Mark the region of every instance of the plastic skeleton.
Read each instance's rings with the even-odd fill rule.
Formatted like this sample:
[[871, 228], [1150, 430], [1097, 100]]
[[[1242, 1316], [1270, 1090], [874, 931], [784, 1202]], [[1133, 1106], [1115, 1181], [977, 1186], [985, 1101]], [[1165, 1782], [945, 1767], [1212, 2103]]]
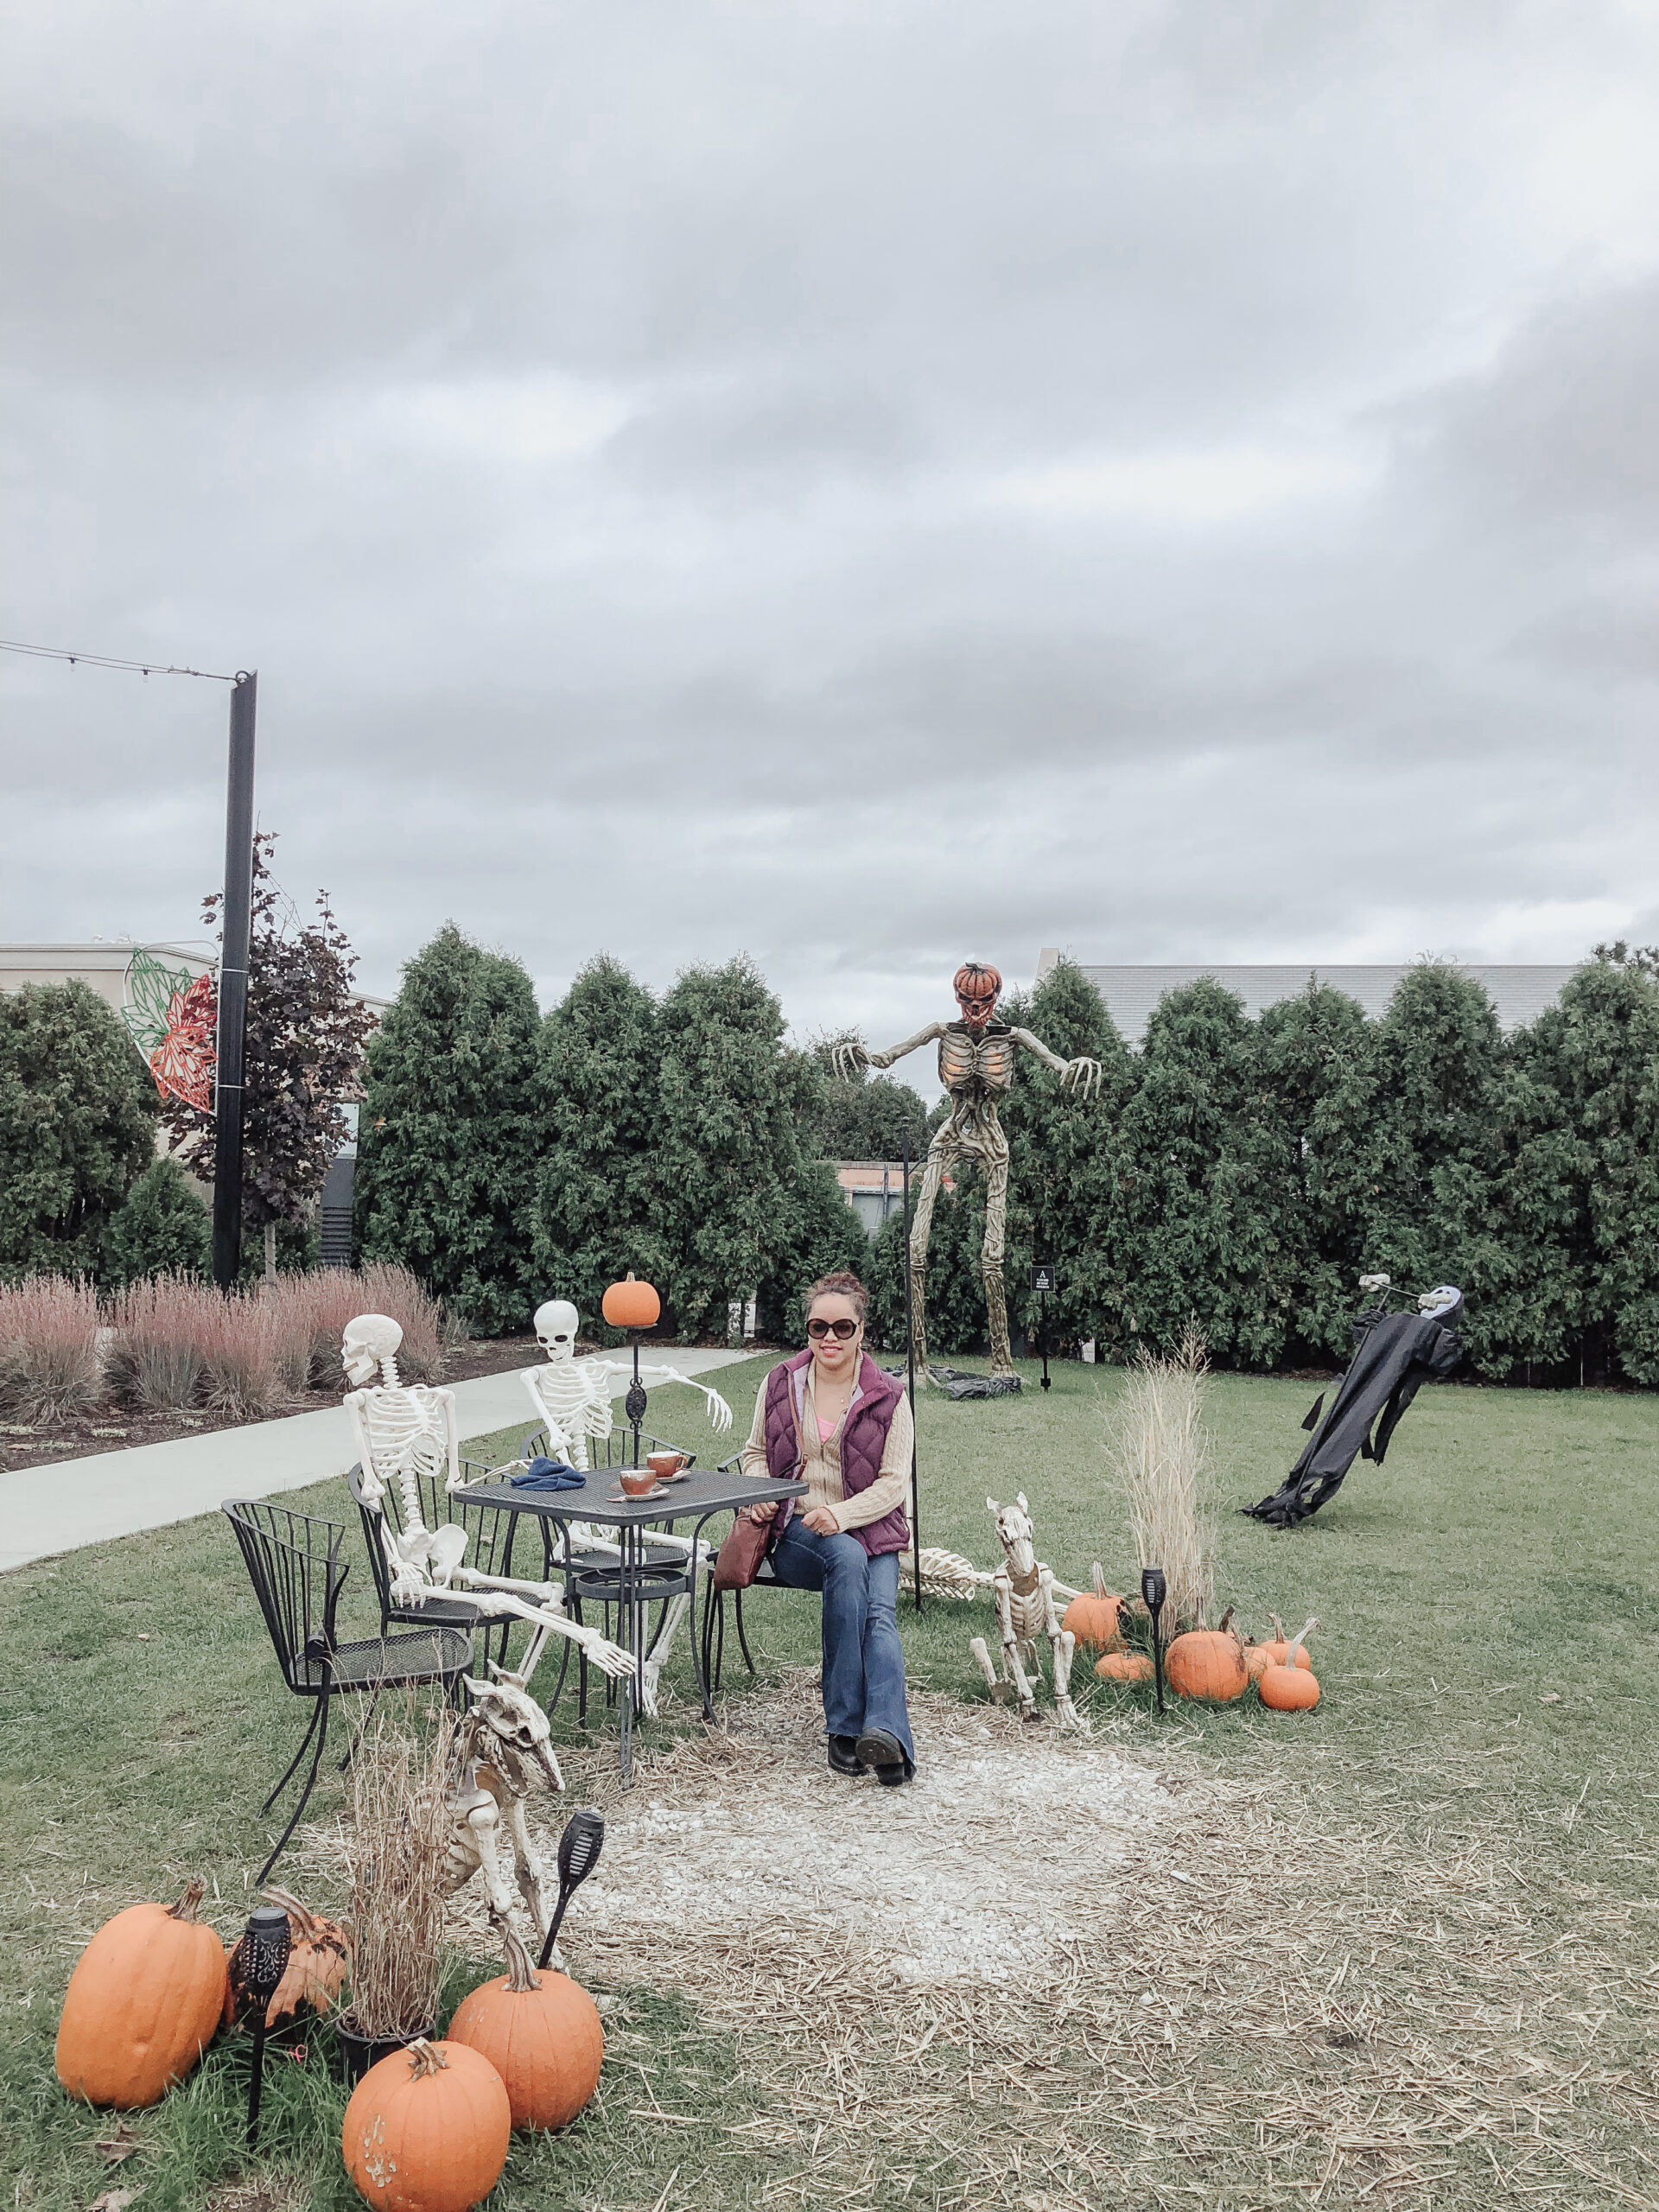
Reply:
[[986, 1176], [986, 1216], [981, 1267], [988, 1308], [993, 1375], [1007, 1389], [1017, 1389], [1008, 1332], [1002, 1268], [1010, 1149], [998, 1115], [998, 1098], [1011, 1087], [1017, 1046], [1031, 1052], [1060, 1077], [1064, 1087], [1086, 1097], [1103, 1080], [1099, 1063], [1085, 1056], [1063, 1061], [1030, 1032], [994, 1020], [1001, 980], [996, 969], [971, 961], [959, 969], [953, 982], [962, 1018], [953, 1022], [933, 1022], [902, 1044], [874, 1054], [855, 1039], [835, 1047], [836, 1072], [847, 1078], [868, 1067], [885, 1070], [925, 1044], [938, 1041], [938, 1075], [952, 1102], [952, 1111], [933, 1137], [921, 1182], [910, 1242], [912, 1345], [918, 1372], [927, 1375], [924, 1290], [933, 1209], [947, 1165], [963, 1158], [982, 1162]]
[[363, 1497], [378, 1509], [391, 1484], [398, 1486], [404, 1526], [397, 1530], [381, 1512], [379, 1535], [391, 1574], [391, 1597], [400, 1605], [418, 1608], [430, 1598], [463, 1594], [486, 1620], [524, 1619], [535, 1630], [521, 1665], [524, 1680], [531, 1675], [550, 1636], [557, 1634], [577, 1644], [605, 1674], [620, 1678], [633, 1669], [631, 1656], [596, 1631], [564, 1617], [563, 1592], [554, 1585], [484, 1574], [461, 1565], [468, 1541], [467, 1530], [455, 1523], [429, 1531], [422, 1520], [419, 1480], [443, 1475], [447, 1492], [461, 1490], [454, 1396], [448, 1389], [402, 1383], [396, 1361], [404, 1332], [390, 1317], [371, 1314], [356, 1317], [343, 1332], [342, 1364], [354, 1387], [344, 1401], [361, 1470]]
[[1000, 1681], [983, 1637], [975, 1637], [969, 1645], [995, 1700], [1005, 1702], [1011, 1685], [1017, 1694], [1022, 1719], [1039, 1720], [1032, 1678], [1040, 1681], [1039, 1640], [1046, 1640], [1052, 1651], [1055, 1709], [1062, 1731], [1087, 1732], [1087, 1726], [1071, 1701], [1068, 1686], [1077, 1639], [1061, 1625], [1056, 1599], [1077, 1595], [1057, 1584], [1051, 1569], [1037, 1560], [1027, 1501], [1022, 1492], [1013, 1504], [1002, 1506], [988, 1496], [1006, 1557], [991, 1579], [1002, 1640], [1001, 1675]]
[[462, 1677], [474, 1701], [460, 1725], [456, 1742], [460, 1780], [447, 1800], [454, 1822], [443, 1875], [445, 1892], [454, 1894], [481, 1871], [493, 1926], [507, 1926], [512, 1898], [501, 1855], [502, 1825], [512, 1847], [517, 1887], [539, 1943], [546, 1930], [549, 1915], [542, 1862], [530, 1838], [524, 1801], [534, 1789], [563, 1791], [563, 1778], [550, 1745], [548, 1717], [524, 1689], [524, 1677], [492, 1665], [493, 1682]]
[[[547, 1426], [550, 1450], [584, 1473], [590, 1469], [589, 1442], [607, 1440], [613, 1428], [613, 1383], [632, 1371], [620, 1362], [587, 1357], [577, 1362], [575, 1349], [579, 1316], [574, 1303], [554, 1299], [539, 1306], [533, 1319], [537, 1338], [547, 1357], [545, 1365], [522, 1370], [522, 1378], [537, 1416]], [[643, 1662], [640, 1708], [646, 1717], [657, 1717], [657, 1685], [690, 1602], [683, 1592], [670, 1601], [652, 1654]], [[710, 1423], [718, 1434], [731, 1429], [732, 1408], [716, 1390], [697, 1382], [670, 1365], [642, 1363], [640, 1372], [690, 1386], [705, 1396]], [[569, 1523], [572, 1550], [620, 1557], [619, 1548], [586, 1521]], [[658, 1530], [652, 1535], [652, 1546], [691, 1556], [693, 1540]], [[718, 1548], [699, 1542], [695, 1548], [697, 1569], [711, 1569]]]

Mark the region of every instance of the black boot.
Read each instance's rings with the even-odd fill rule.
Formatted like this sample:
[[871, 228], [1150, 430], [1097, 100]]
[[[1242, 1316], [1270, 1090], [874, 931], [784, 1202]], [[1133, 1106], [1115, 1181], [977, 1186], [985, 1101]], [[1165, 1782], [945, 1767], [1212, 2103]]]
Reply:
[[867, 1729], [856, 1741], [855, 1752], [859, 1759], [876, 1770], [878, 1781], [885, 1787], [899, 1787], [908, 1779], [909, 1769], [904, 1748], [896, 1737], [884, 1728]]
[[831, 1771], [842, 1777], [855, 1777], [868, 1770], [857, 1753], [857, 1738], [849, 1735], [830, 1734], [828, 1740], [828, 1760]]

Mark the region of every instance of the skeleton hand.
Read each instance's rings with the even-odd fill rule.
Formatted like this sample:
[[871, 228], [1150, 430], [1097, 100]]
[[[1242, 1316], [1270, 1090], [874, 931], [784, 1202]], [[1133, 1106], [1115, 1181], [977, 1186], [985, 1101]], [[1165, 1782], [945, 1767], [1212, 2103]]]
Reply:
[[1103, 1082], [1103, 1070], [1097, 1061], [1086, 1056], [1078, 1056], [1068, 1062], [1061, 1077], [1062, 1088], [1086, 1099], [1092, 1090], [1098, 1091]]
[[837, 1043], [832, 1047], [831, 1060], [834, 1072], [840, 1080], [849, 1081], [868, 1070], [872, 1063], [869, 1052], [861, 1039], [854, 1039]]
[[598, 1630], [566, 1622], [563, 1623], [565, 1634], [583, 1649], [590, 1662], [608, 1676], [620, 1680], [633, 1672], [634, 1660], [628, 1651], [607, 1639]]
[[734, 1417], [731, 1407], [717, 1391], [707, 1386], [697, 1385], [707, 1400], [708, 1415], [711, 1425], [716, 1433], [724, 1433], [732, 1428]]

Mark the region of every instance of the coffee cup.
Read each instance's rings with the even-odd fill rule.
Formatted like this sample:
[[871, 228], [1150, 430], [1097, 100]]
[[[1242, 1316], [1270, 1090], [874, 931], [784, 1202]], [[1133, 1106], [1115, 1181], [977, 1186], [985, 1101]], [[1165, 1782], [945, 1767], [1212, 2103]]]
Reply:
[[665, 1450], [647, 1454], [645, 1464], [657, 1478], [670, 1479], [687, 1464], [688, 1455], [677, 1450]]
[[623, 1471], [620, 1476], [620, 1487], [626, 1495], [639, 1497], [649, 1496], [658, 1487], [658, 1477], [654, 1471], [646, 1469]]

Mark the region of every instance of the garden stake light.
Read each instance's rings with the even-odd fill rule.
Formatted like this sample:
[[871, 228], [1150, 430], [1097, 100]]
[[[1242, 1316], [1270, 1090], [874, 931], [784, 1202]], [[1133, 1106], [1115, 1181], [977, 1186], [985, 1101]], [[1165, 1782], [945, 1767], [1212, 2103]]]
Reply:
[[1157, 1705], [1160, 1716], [1165, 1711], [1162, 1650], [1160, 1625], [1160, 1618], [1166, 1594], [1166, 1581], [1163, 1571], [1156, 1567], [1143, 1569], [1141, 1579], [1141, 1592], [1152, 1620]]
[[556, 1943], [557, 1934], [571, 1896], [596, 1865], [603, 1843], [605, 1825], [602, 1815], [594, 1808], [578, 1808], [566, 1826], [560, 1839], [557, 1855], [560, 1885], [560, 1897], [542, 1948], [538, 1967], [547, 1969]]
[[247, 2135], [248, 2149], [257, 2149], [268, 2010], [270, 2002], [282, 1981], [289, 1962], [291, 1942], [289, 1915], [282, 1907], [257, 1907], [248, 1917], [243, 1947], [243, 1975], [254, 2005], [254, 2044], [250, 2081]]

